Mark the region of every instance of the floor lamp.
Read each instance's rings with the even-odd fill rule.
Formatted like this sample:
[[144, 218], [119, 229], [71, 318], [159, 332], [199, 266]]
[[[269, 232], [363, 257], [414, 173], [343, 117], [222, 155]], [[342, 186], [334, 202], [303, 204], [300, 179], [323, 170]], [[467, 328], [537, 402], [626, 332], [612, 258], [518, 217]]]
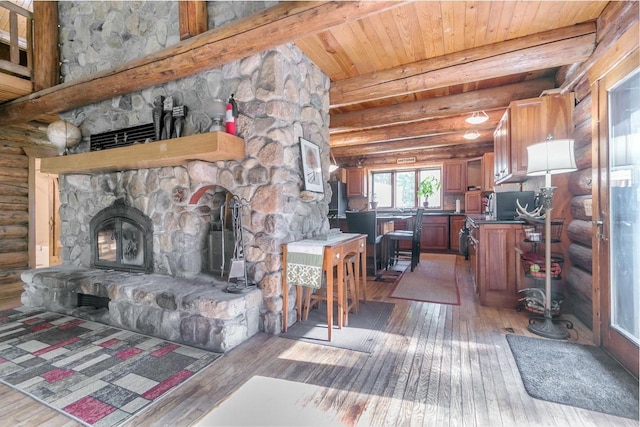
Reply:
[[569, 333], [565, 330], [559, 329], [552, 319], [551, 260], [551, 222], [552, 200], [556, 187], [551, 187], [551, 175], [570, 172], [577, 170], [574, 155], [574, 140], [568, 139], [553, 140], [551, 134], [545, 142], [533, 144], [527, 147], [528, 159], [527, 176], [545, 176], [545, 186], [541, 190], [545, 212], [545, 298], [544, 321], [531, 323], [528, 328], [531, 332], [544, 337], [554, 339], [568, 339]]

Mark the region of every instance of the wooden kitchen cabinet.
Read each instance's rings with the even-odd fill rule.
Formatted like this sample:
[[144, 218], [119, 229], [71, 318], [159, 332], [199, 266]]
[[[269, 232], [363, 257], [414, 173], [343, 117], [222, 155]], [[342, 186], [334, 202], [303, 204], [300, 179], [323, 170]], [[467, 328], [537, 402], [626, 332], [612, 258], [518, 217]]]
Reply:
[[481, 163], [482, 171], [482, 180], [481, 189], [486, 192], [493, 191], [493, 187], [495, 186], [494, 169], [494, 158], [495, 154], [492, 152], [488, 152], [483, 155]]
[[463, 215], [451, 215], [449, 218], [449, 230], [450, 234], [449, 239], [449, 248], [450, 250], [458, 252], [460, 247], [459, 242], [459, 235], [460, 231], [464, 226], [467, 218]]
[[466, 191], [466, 168], [467, 166], [466, 161], [448, 161], [443, 164], [443, 193], [462, 193]]
[[482, 213], [482, 190], [475, 190], [473, 191], [467, 191], [465, 194], [465, 213], [470, 214], [478, 214]]
[[421, 250], [439, 250], [446, 251], [449, 247], [449, 215], [423, 215], [423, 221], [421, 233]]
[[365, 168], [351, 168], [346, 170], [346, 189], [346, 194], [348, 198], [353, 197], [367, 197], [366, 172]]
[[494, 182], [497, 183], [505, 179], [511, 175], [511, 159], [510, 130], [510, 111], [508, 108], [503, 115], [494, 133]]
[[522, 235], [517, 232], [522, 229], [522, 224], [503, 224], [488, 223], [479, 225], [475, 257], [474, 261], [477, 262], [477, 272], [476, 283], [481, 305], [485, 306], [509, 308], [516, 308], [518, 297], [516, 286], [516, 257], [515, 246], [520, 243], [517, 239]]
[[573, 110], [575, 102], [573, 93], [558, 95], [550, 95], [529, 99], [513, 101], [510, 105], [494, 133], [494, 155], [495, 183], [512, 182], [519, 182], [526, 179], [527, 165], [527, 146], [539, 142], [545, 141], [550, 134], [555, 139], [569, 138], [573, 134]]

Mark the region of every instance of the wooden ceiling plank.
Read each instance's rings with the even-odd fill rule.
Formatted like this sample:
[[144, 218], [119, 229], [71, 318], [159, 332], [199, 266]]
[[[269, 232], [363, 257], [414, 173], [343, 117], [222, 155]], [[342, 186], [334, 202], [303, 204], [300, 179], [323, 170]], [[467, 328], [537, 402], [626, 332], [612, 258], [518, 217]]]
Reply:
[[467, 48], [473, 48], [477, 47], [475, 40], [476, 34], [475, 30], [478, 26], [478, 2], [474, 1], [470, 2], [465, 2], [464, 31], [464, 46]]
[[112, 69], [97, 73], [75, 81], [67, 82], [0, 106], [0, 126], [28, 121], [43, 114], [62, 111], [109, 99], [113, 97], [171, 81], [228, 63], [311, 34], [405, 4], [400, 2], [284, 2], [267, 10], [191, 38], [143, 58], [128, 62]]
[[448, 54], [452, 52], [456, 51], [454, 43], [456, 38], [455, 29], [455, 20], [453, 7], [455, 2], [441, 2], [442, 29], [443, 35], [443, 42], [444, 54]]
[[[560, 66], [586, 60], [593, 51], [595, 44], [595, 32], [584, 35], [496, 54], [484, 47], [473, 51], [484, 51], [483, 58], [467, 61], [464, 52], [448, 55], [446, 57], [457, 57], [453, 64], [440, 62], [441, 58], [434, 59], [441, 67], [409, 77], [383, 81], [372, 85], [364, 83], [369, 81], [371, 76], [367, 75], [364, 79], [349, 79], [348, 84], [338, 82], [331, 86], [330, 101], [332, 107], [362, 102], [441, 87], [459, 84], [469, 81], [488, 79]], [[364, 84], [353, 88], [353, 83], [357, 80]], [[508, 44], [512, 42], [502, 42]]]
[[470, 49], [457, 53], [440, 56], [426, 60], [365, 75], [334, 83], [331, 89], [334, 94], [347, 93], [360, 88], [375, 86], [398, 80], [422, 74], [439, 69], [507, 53], [516, 50], [520, 50], [584, 35], [595, 33], [596, 29], [595, 23], [591, 22], [570, 27], [566, 27], [529, 36], [514, 40], [487, 45], [474, 49]]
[[490, 88], [453, 95], [428, 99], [414, 102], [374, 108], [361, 111], [331, 115], [330, 132], [336, 132], [360, 129], [367, 127], [382, 126], [427, 119], [433, 117], [439, 117], [467, 113], [475, 111], [507, 107], [511, 101], [539, 96], [541, 92], [554, 87], [554, 80], [550, 78], [544, 78]]
[[530, 22], [533, 18], [531, 14], [531, 7], [537, 3], [531, 2], [513, 2], [514, 9], [511, 15], [511, 19], [509, 23], [507, 35], [506, 35], [505, 39], [515, 39], [527, 34], [532, 34], [529, 30]]
[[425, 47], [424, 47], [422, 30], [420, 24], [414, 5], [413, 4], [409, 7], [401, 8], [397, 8], [392, 11], [397, 26], [403, 37], [409, 41], [405, 48], [411, 63], [426, 57]]
[[502, 14], [502, 10], [505, 2], [499, 2], [491, 1], [493, 2], [488, 2], [490, 11], [489, 10], [489, 15], [494, 19], [488, 19], [487, 22], [486, 31], [484, 35], [484, 41], [480, 45], [485, 45], [494, 44], [499, 42], [498, 36], [500, 19], [499, 18]]
[[425, 58], [431, 58], [443, 55], [442, 37], [442, 33], [434, 30], [441, 27], [439, 23], [439, 2], [417, 2], [413, 4], [421, 29], [432, 29], [429, 31], [421, 30], [423, 43], [425, 52]]
[[500, 19], [496, 28], [496, 40], [509, 40], [509, 32], [513, 18], [514, 9], [516, 5], [516, 2], [508, 1], [504, 1], [502, 5]]
[[486, 41], [487, 37], [487, 31], [490, 20], [490, 14], [491, 10], [492, 2], [479, 1], [475, 2], [476, 6], [476, 22], [474, 38], [474, 43], [473, 48], [478, 47], [487, 44], [491, 44]]
[[[353, 23], [352, 26], [358, 26], [360, 31], [358, 32], [366, 42], [366, 52], [361, 48], [362, 55], [361, 58], [363, 63], [362, 68], [368, 65], [373, 68], [370, 72], [399, 65], [403, 63], [396, 48], [393, 44], [388, 32], [389, 23], [383, 19], [384, 13], [370, 17], [364, 22]], [[366, 73], [357, 73], [360, 75]]]

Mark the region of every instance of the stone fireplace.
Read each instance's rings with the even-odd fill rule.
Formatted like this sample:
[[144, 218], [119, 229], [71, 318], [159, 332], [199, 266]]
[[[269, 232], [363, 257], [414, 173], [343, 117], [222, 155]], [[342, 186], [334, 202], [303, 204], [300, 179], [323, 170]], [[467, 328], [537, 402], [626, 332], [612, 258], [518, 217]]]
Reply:
[[[64, 113], [61, 117], [79, 126], [85, 139], [72, 151], [88, 151], [90, 135], [151, 122], [153, 99], [160, 95], [171, 96], [176, 104], [188, 106], [185, 134], [207, 133], [212, 122], [208, 107], [210, 100], [235, 94], [239, 109], [238, 132], [246, 152], [244, 158], [220, 161], [193, 161], [177, 166], [95, 173], [68, 173], [60, 176], [62, 266], [25, 272], [23, 303], [95, 319], [148, 334], [218, 351], [227, 351], [259, 331], [275, 334], [282, 332], [282, 295], [287, 291], [291, 301], [296, 290], [282, 288], [282, 244], [328, 231], [328, 196], [303, 192], [299, 138], [303, 137], [319, 145], [323, 164], [329, 164], [328, 129], [329, 79], [291, 43], [197, 75]], [[220, 221], [220, 208], [230, 195], [247, 202], [242, 211], [244, 250], [248, 282], [253, 285], [245, 293], [233, 294], [225, 291], [228, 285], [226, 277], [211, 273], [208, 241], [214, 224]], [[101, 235], [93, 235], [92, 222], [103, 223], [102, 212], [115, 204], [132, 208], [119, 221], [107, 222]], [[108, 310], [77, 306], [77, 293], [108, 298]], [[149, 238], [140, 237], [141, 227], [130, 225], [131, 212], [138, 212], [151, 221]], [[92, 251], [94, 237], [106, 244], [104, 252]], [[290, 307], [289, 320], [295, 321], [295, 307]], [[137, 259], [142, 253], [150, 255], [147, 261]], [[323, 181], [328, 181], [328, 168], [324, 167]], [[82, 4], [85, 9], [100, 5]]]

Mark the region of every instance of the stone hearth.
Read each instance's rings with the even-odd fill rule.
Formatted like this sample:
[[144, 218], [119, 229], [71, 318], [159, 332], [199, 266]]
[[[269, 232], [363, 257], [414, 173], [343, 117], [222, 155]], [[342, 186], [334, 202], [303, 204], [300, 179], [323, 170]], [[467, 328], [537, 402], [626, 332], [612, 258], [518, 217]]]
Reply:
[[[229, 293], [225, 291], [227, 283], [208, 276], [186, 279], [157, 274], [147, 274], [86, 268], [65, 265], [33, 270], [23, 273], [22, 279], [25, 283], [22, 301], [23, 305], [41, 307], [48, 310], [104, 323], [161, 338], [217, 352], [224, 352], [236, 346], [258, 331], [263, 292], [254, 287], [240, 293]], [[78, 307], [78, 293], [109, 298], [109, 308]]]
[[[300, 137], [319, 145], [323, 164], [323, 181], [329, 180], [329, 79], [292, 42], [177, 80], [64, 112], [60, 117], [81, 128], [83, 140], [70, 151], [75, 154], [90, 151], [89, 136], [152, 122], [153, 101], [157, 96], [172, 97], [174, 104], [187, 107], [184, 134], [188, 136], [211, 131], [214, 100], [235, 95], [239, 111], [237, 130], [246, 147], [244, 158], [214, 161], [191, 161], [186, 164], [106, 173], [64, 173], [59, 175], [60, 201], [61, 267], [25, 272], [23, 304], [82, 316], [94, 316], [124, 328], [217, 351], [226, 351], [259, 331], [277, 335], [282, 331], [283, 293], [292, 300], [296, 289], [282, 286], [282, 244], [328, 231], [327, 213], [330, 194], [305, 193], [301, 162]], [[120, 64], [141, 53], [150, 54], [179, 41], [178, 8], [175, 2], [157, 2], [150, 8], [143, 2], [62, 2], [59, 9], [62, 73], [65, 83]], [[151, 274], [93, 270], [90, 221], [102, 210], [121, 199], [153, 221]], [[220, 210], [228, 194], [248, 202], [241, 213], [247, 278], [256, 288], [244, 294], [225, 293], [226, 279], [215, 273], [208, 251], [210, 232], [219, 230]], [[231, 20], [268, 6], [268, 2], [209, 2], [216, 20], [208, 28], [216, 28], [219, 19]], [[109, 297], [109, 311], [77, 307], [77, 293]], [[288, 322], [295, 322], [295, 308], [289, 307]]]

